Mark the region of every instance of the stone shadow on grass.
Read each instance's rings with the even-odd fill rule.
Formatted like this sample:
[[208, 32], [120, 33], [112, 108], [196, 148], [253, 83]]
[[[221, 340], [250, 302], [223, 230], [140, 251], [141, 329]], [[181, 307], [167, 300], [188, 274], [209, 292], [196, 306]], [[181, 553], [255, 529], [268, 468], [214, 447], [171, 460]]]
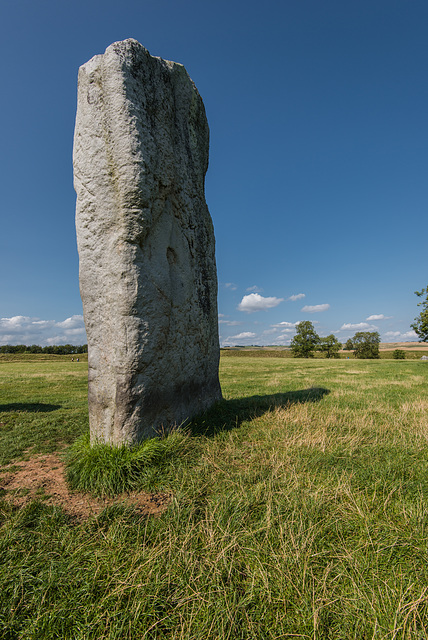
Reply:
[[222, 400], [203, 414], [192, 419], [188, 426], [191, 435], [204, 435], [210, 437], [222, 431], [229, 431], [240, 426], [242, 422], [261, 416], [270, 410], [278, 408], [286, 408], [292, 404], [315, 403], [323, 399], [325, 395], [329, 394], [331, 390], [321, 387], [313, 387], [306, 389], [261, 396], [257, 395], [229, 400]]
[[40, 403], [34, 402], [36, 403], [16, 403], [0, 404], [0, 412], [51, 412], [60, 409], [61, 405], [50, 404]]

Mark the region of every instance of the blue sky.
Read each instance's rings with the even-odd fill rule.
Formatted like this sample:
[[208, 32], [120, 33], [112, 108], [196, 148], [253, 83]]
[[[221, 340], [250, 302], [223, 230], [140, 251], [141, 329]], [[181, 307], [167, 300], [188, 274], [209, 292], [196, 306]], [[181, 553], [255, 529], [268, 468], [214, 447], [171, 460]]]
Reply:
[[6, 0], [0, 6], [1, 123], [0, 344], [85, 343], [78, 279], [78, 262], [74, 223], [75, 197], [72, 181], [72, 143], [75, 117], [78, 67], [115, 41], [134, 36], [154, 55], [183, 63], [203, 97], [211, 132], [210, 165], [206, 180], [206, 196], [215, 227], [219, 289], [220, 336], [222, 344], [288, 344], [297, 321], [311, 319], [320, 335], [334, 333], [343, 341], [359, 330], [378, 330], [385, 341], [416, 339], [409, 327], [418, 310], [415, 292], [428, 284], [427, 202], [428, 96], [428, 3], [424, 0], [279, 0], [251, 1], [95, 0], [54, 1]]

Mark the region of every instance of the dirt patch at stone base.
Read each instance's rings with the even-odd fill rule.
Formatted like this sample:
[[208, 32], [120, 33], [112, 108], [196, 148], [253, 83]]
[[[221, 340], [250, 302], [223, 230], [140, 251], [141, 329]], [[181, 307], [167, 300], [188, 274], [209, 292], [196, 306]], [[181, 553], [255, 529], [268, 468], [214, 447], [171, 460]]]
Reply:
[[64, 472], [64, 463], [57, 452], [33, 457], [28, 460], [18, 462], [12, 465], [8, 465], [0, 475], [0, 489], [4, 499], [18, 507], [22, 507], [35, 499], [40, 499], [46, 504], [57, 505], [63, 508], [68, 514], [80, 520], [99, 514], [106, 507], [119, 504], [127, 506], [132, 506], [143, 515], [158, 515], [165, 511], [172, 496], [166, 493], [153, 493], [137, 492], [126, 494], [112, 498], [100, 499], [87, 494], [71, 491], [66, 484]]

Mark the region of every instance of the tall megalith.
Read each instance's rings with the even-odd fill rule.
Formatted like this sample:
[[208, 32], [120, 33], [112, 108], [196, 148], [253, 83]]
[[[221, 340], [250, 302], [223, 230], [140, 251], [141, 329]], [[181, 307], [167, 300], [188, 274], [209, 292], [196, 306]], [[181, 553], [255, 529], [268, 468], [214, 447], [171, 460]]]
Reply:
[[154, 57], [133, 38], [110, 45], [103, 55], [96, 55], [79, 69], [78, 98], [73, 157], [80, 286], [88, 341], [89, 373], [89, 408], [91, 439], [114, 444], [133, 443], [179, 424], [222, 398], [218, 376], [219, 349], [217, 315], [217, 282], [213, 225], [205, 200], [204, 181], [208, 163], [209, 133], [203, 102], [195, 86], [182, 65]]

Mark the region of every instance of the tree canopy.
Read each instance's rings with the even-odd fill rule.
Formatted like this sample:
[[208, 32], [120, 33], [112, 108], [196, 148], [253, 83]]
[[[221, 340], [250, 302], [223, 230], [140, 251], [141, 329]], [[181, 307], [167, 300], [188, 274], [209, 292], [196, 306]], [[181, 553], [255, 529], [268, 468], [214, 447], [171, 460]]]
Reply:
[[346, 342], [344, 346], [344, 350], [347, 350], [352, 351], [354, 347], [353, 344], [352, 340], [349, 338]]
[[419, 297], [423, 298], [425, 295], [425, 299], [417, 304], [422, 307], [420, 314], [415, 318], [414, 322], [411, 326], [414, 331], [415, 331], [419, 338], [419, 342], [428, 342], [428, 284], [427, 287], [422, 289], [421, 291], [415, 291], [415, 294]]
[[325, 353], [327, 358], [339, 358], [339, 351], [342, 347], [341, 342], [332, 334], [328, 335], [330, 336], [320, 338], [317, 350], [321, 352]]
[[87, 353], [88, 349], [87, 344], [76, 346], [67, 344], [65, 345], [51, 345], [43, 347], [36, 345], [26, 346], [28, 345], [6, 345], [0, 346], [0, 353], [6, 354], [27, 353], [39, 353], [60, 355], [75, 354], [80, 354]]
[[380, 337], [378, 332], [357, 332], [352, 339], [354, 351], [354, 357], [362, 359], [372, 359], [379, 358], [379, 349]]
[[294, 357], [303, 357], [308, 358], [314, 356], [314, 352], [318, 345], [319, 345], [320, 339], [314, 328], [313, 324], [309, 321], [302, 321], [296, 325], [296, 334], [291, 342], [291, 349]]

